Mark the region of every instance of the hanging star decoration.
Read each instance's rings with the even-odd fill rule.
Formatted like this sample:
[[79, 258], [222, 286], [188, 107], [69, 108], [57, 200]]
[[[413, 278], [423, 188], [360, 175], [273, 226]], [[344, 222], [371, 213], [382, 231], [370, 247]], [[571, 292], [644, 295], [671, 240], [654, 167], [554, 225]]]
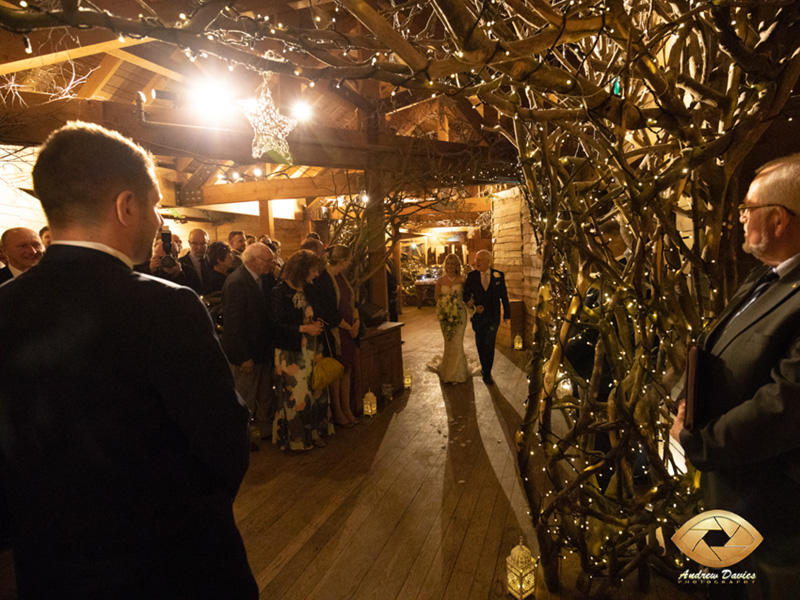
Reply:
[[254, 137], [252, 145], [252, 157], [257, 159], [268, 153], [274, 158], [289, 164], [293, 164], [287, 141], [287, 135], [296, 127], [297, 120], [281, 115], [273, 101], [269, 85], [271, 73], [266, 73], [263, 77], [263, 81], [258, 91], [259, 95], [257, 100], [247, 100], [240, 102], [240, 107], [250, 122], [254, 130]]

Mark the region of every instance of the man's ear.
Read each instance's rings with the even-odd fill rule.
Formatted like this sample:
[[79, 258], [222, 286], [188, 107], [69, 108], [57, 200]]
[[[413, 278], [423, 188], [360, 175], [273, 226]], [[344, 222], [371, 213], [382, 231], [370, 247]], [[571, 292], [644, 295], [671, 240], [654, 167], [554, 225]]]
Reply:
[[126, 190], [117, 195], [115, 202], [116, 214], [118, 221], [124, 226], [129, 228], [136, 221], [138, 205], [136, 207], [137, 199], [131, 190]]

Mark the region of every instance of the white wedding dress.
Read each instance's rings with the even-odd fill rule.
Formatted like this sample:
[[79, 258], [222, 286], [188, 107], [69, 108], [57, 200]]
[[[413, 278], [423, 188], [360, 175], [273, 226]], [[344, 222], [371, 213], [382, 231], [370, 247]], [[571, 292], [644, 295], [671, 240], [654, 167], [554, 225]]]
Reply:
[[440, 324], [444, 341], [444, 351], [442, 356], [435, 357], [428, 366], [432, 371], [437, 372], [442, 382], [449, 383], [460, 383], [468, 380], [475, 372], [480, 370], [480, 366], [476, 367], [469, 365], [464, 349], [464, 337], [468, 320], [467, 311], [462, 299], [462, 283], [452, 286], [444, 285], [440, 286], [440, 294], [452, 294], [457, 296], [459, 308], [460, 322], [455, 328], [451, 340], [445, 336], [444, 327]]

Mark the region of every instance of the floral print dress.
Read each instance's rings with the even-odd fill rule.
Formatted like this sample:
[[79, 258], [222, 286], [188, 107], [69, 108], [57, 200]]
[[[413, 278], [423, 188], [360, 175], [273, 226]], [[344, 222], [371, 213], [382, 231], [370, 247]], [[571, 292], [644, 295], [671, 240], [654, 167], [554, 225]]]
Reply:
[[[314, 441], [333, 432], [333, 425], [328, 418], [329, 404], [327, 388], [317, 391], [313, 390], [311, 382], [314, 367], [323, 357], [320, 338], [302, 334], [301, 349], [297, 351], [276, 348], [275, 353], [279, 406], [273, 425], [273, 440], [283, 450], [287, 445], [292, 450], [303, 450], [313, 447]], [[302, 291], [297, 291], [292, 299], [295, 308], [302, 310], [304, 324], [312, 323], [314, 315], [313, 310]]]

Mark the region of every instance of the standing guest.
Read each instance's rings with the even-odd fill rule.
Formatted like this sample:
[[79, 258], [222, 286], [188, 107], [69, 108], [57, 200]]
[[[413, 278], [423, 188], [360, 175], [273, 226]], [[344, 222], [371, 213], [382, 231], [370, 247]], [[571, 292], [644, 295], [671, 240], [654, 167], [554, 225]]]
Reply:
[[243, 398], [252, 416], [251, 437], [251, 451], [258, 450], [260, 439], [270, 436], [275, 410], [272, 377], [274, 347], [269, 332], [267, 297], [269, 290], [261, 277], [272, 270], [273, 254], [265, 245], [258, 243], [247, 247], [243, 254], [243, 264], [228, 277], [222, 290], [224, 329], [222, 344], [233, 374], [237, 389]]
[[[134, 266], [134, 270], [170, 281], [179, 285], [187, 285], [185, 276], [182, 270], [181, 264], [177, 259], [182, 247], [182, 243], [180, 237], [175, 234], [172, 234], [168, 253], [160, 235], [157, 236], [153, 247], [153, 252], [149, 263], [144, 263]], [[169, 253], [171, 260], [165, 259]]]
[[258, 242], [268, 245], [270, 242], [271, 244], [271, 239], [269, 235], [265, 234], [264, 234], [259, 237]]
[[504, 321], [510, 319], [510, 306], [503, 272], [491, 268], [491, 253], [486, 250], [479, 250], [476, 255], [476, 268], [467, 275], [463, 289], [463, 299], [470, 308], [474, 306], [476, 310], [471, 319], [476, 341], [476, 345], [481, 365], [483, 382], [487, 385], [493, 385], [494, 381], [491, 374], [494, 358], [496, 337], [501, 318], [500, 308], [502, 303]]
[[228, 243], [231, 248], [233, 256], [233, 263], [229, 272], [231, 272], [239, 267], [242, 263], [242, 254], [247, 246], [246, 239], [244, 232], [240, 230], [232, 230], [228, 236]]
[[314, 239], [320, 241], [321, 241], [321, 238], [318, 233], [314, 232], [309, 232], [306, 236], [305, 240], [306, 239]]
[[279, 389], [278, 410], [275, 416], [273, 430], [273, 443], [298, 451], [325, 446], [324, 435], [329, 432], [327, 388], [318, 391], [312, 388], [313, 367], [323, 358], [322, 347], [319, 337], [323, 330], [322, 322], [315, 318], [313, 309], [306, 296], [308, 286], [318, 274], [319, 260], [314, 254], [308, 251], [301, 250], [292, 255], [284, 268], [283, 279], [270, 293], [270, 309], [269, 317], [275, 345], [275, 363]]
[[0, 270], [0, 284], [16, 277], [39, 263], [43, 255], [43, 246], [36, 232], [24, 227], [7, 229], [0, 237], [0, 244], [3, 248], [8, 265]]
[[246, 235], [246, 246], [250, 246], [251, 245], [257, 241], [254, 235]]
[[[247, 409], [239, 402], [229, 369], [203, 304], [186, 288], [132, 271], [133, 264], [146, 261], [161, 220], [158, 209], [160, 197], [153, 158], [129, 139], [96, 125], [72, 122], [52, 134], [44, 144], [33, 170], [33, 186], [50, 223], [53, 242], [38, 268], [0, 288], [0, 455], [10, 509], [19, 598], [171, 598], [256, 600], [258, 592], [232, 512], [232, 503], [248, 466]], [[180, 341], [182, 352], [168, 352]]]
[[301, 249], [307, 250], [312, 252], [319, 258], [324, 258], [326, 251], [326, 247], [319, 239], [311, 237], [307, 237], [301, 245]]
[[49, 247], [51, 243], [51, 239], [50, 230], [49, 226], [43, 226], [39, 232], [39, 236], [42, 242], [43, 246], [45, 250]]
[[209, 245], [206, 258], [211, 268], [208, 278], [208, 282], [205, 288], [205, 294], [210, 294], [216, 292], [221, 292], [226, 279], [234, 260], [232, 250], [225, 242], [214, 242]]
[[739, 210], [743, 231], [743, 249], [763, 263], [752, 272], [719, 315], [697, 341], [704, 358], [698, 370], [693, 427], [684, 429], [685, 408], [681, 405], [670, 434], [679, 440], [692, 464], [701, 471], [700, 485], [706, 508], [728, 510], [748, 521], [763, 537], [763, 541], [747, 558], [736, 564], [736, 570], [755, 572], [756, 580], [744, 586], [727, 586], [720, 598], [796, 599], [800, 590], [800, 401], [800, 208], [800, 153], [765, 164], [757, 173]]
[[205, 294], [210, 283], [211, 275], [211, 266], [208, 261], [206, 256], [209, 240], [208, 234], [202, 229], [197, 228], [191, 231], [188, 238], [190, 248], [190, 252], [183, 256], [180, 260], [186, 279], [186, 284], [194, 290], [199, 295]]
[[352, 427], [357, 421], [352, 409], [351, 378], [355, 364], [356, 342], [360, 325], [356, 308], [354, 291], [344, 274], [352, 262], [350, 248], [342, 245], [333, 245], [328, 250], [328, 266], [314, 282], [312, 300], [317, 316], [323, 320], [325, 327], [325, 335], [324, 340], [332, 346], [326, 351], [326, 355], [335, 357], [345, 367], [342, 377], [330, 386], [332, 415], [336, 424], [345, 427]]
[[275, 239], [273, 240], [267, 245], [273, 253], [275, 257], [273, 270], [273, 274], [276, 279], [279, 279], [282, 272], [284, 266], [284, 262], [280, 257], [280, 246]]

